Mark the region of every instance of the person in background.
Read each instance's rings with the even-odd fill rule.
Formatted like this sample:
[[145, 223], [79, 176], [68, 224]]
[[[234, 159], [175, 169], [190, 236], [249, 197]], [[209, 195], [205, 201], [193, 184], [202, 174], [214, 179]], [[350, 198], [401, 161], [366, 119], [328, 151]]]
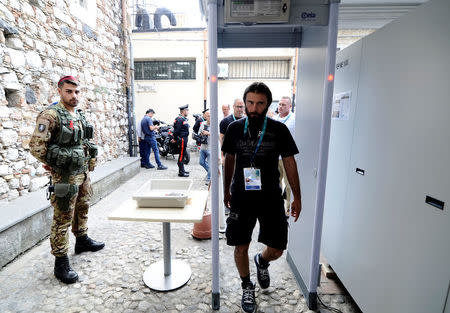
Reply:
[[[287, 96], [283, 96], [279, 102], [278, 107], [278, 114], [273, 117], [275, 120], [279, 121], [287, 126], [293, 139], [295, 136], [295, 115], [292, 111], [292, 105], [291, 98]], [[285, 197], [285, 210], [287, 215], [289, 215], [290, 206], [291, 202], [291, 190], [283, 163], [282, 159], [280, 158], [279, 162], [280, 182], [285, 189], [284, 191]]]
[[80, 89], [78, 80], [72, 76], [63, 76], [58, 83], [59, 103], [49, 106], [38, 114], [35, 128], [30, 141], [31, 154], [44, 164], [43, 167], [51, 173], [49, 190], [51, 194], [50, 200], [54, 210], [50, 236], [51, 253], [55, 256], [54, 273], [55, 277], [64, 283], [68, 284], [75, 283], [78, 279], [78, 274], [71, 268], [68, 257], [69, 241], [68, 227], [72, 225], [71, 229], [76, 238], [75, 249], [76, 254], [88, 251], [94, 252], [104, 248], [105, 244], [91, 239], [87, 234], [88, 229], [87, 224], [92, 189], [89, 172], [94, 170], [96, 164], [97, 146], [90, 141], [95, 133], [92, 125], [88, 123], [82, 110], [76, 109], [78, 105], [80, 96]]
[[144, 167], [148, 169], [156, 167], [150, 163], [150, 156], [152, 149], [153, 151], [158, 170], [165, 170], [168, 168], [162, 164], [160, 160], [159, 151], [154, 132], [156, 130], [160, 127], [153, 124], [152, 118], [155, 112], [153, 109], [148, 109], [145, 115], [141, 121], [141, 126], [142, 132], [145, 136], [144, 137], [145, 153], [144, 158]]
[[220, 136], [220, 140], [221, 144], [223, 143], [223, 139], [226, 131], [230, 123], [234, 121], [243, 117], [244, 115], [244, 111], [245, 107], [244, 102], [240, 99], [236, 99], [234, 100], [233, 109], [233, 114], [229, 115], [228, 115], [222, 119], [219, 125]]
[[145, 159], [145, 152], [146, 146], [144, 141], [145, 135], [142, 133], [141, 122], [138, 122], [136, 126], [136, 134], [139, 146], [140, 164], [142, 168], [145, 167], [146, 164]]
[[200, 150], [200, 157], [199, 162], [202, 167], [207, 171], [207, 185], [210, 181], [210, 153], [209, 147], [210, 135], [210, 112], [206, 111], [204, 114], [205, 121], [201, 123], [198, 131], [200, 138], [201, 145]]
[[202, 116], [198, 117], [193, 127], [192, 139], [196, 140], [196, 143], [199, 147], [201, 144], [200, 139], [199, 135], [200, 135], [199, 131], [200, 125], [202, 122], [206, 121], [206, 119], [205, 115], [209, 110], [210, 109], [206, 109], [202, 111]]
[[187, 116], [189, 112], [189, 105], [188, 104], [179, 107], [180, 112], [179, 116], [175, 119], [174, 124], [174, 129], [172, 142], [177, 142], [180, 146], [180, 152], [177, 163], [179, 169], [178, 176], [181, 177], [189, 177], [189, 172], [185, 170], [184, 165], [184, 159], [186, 152], [188, 140], [189, 130], [189, 125]]
[[258, 219], [260, 227], [258, 241], [265, 245], [263, 251], [254, 256], [257, 274], [257, 279], [261, 289], [266, 289], [270, 286], [269, 262], [278, 259], [286, 248], [288, 235], [288, 224], [285, 213], [279, 182], [278, 161], [281, 156], [294, 197], [291, 214], [296, 222], [299, 217], [302, 208], [300, 184], [294, 155], [298, 153], [296, 145], [288, 129], [285, 125], [266, 116], [268, 108], [272, 101], [272, 95], [270, 89], [263, 83], [252, 83], [245, 91], [243, 96], [247, 117], [233, 122], [229, 125], [223, 140], [222, 150], [225, 155], [224, 186], [224, 204], [230, 208], [226, 231], [227, 244], [235, 247], [234, 252], [235, 263], [241, 279], [242, 293], [241, 307], [246, 312], [256, 312], [255, 285], [250, 278], [249, 259], [248, 252], [253, 230]]
[[226, 117], [230, 114], [230, 105], [228, 104], [223, 104], [222, 107], [222, 119]]

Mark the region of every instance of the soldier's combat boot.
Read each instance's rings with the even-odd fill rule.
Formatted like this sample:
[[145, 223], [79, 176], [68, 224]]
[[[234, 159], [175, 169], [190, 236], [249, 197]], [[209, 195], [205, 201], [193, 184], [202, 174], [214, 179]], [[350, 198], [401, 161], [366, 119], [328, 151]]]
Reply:
[[59, 257], [55, 257], [55, 261], [54, 272], [55, 277], [64, 283], [69, 284], [75, 283], [78, 279], [78, 275], [70, 266], [69, 259], [67, 255], [66, 255]]
[[76, 237], [75, 252], [77, 254], [88, 251], [94, 252], [103, 249], [105, 245], [106, 244], [102, 242], [98, 242], [92, 239], [86, 235], [82, 235], [84, 236]]

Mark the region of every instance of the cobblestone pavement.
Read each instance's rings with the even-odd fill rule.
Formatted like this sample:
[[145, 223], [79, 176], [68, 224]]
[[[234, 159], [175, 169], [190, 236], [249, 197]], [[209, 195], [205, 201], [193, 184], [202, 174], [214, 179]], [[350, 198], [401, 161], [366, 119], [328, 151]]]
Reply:
[[[193, 224], [171, 223], [172, 255], [189, 263], [192, 269], [191, 280], [184, 286], [171, 292], [156, 292], [145, 286], [142, 279], [142, 274], [149, 265], [163, 258], [162, 243], [162, 223], [112, 221], [107, 219], [108, 214], [122, 202], [128, 199], [135, 190], [150, 178], [177, 178], [176, 160], [168, 159], [163, 162], [170, 168], [166, 171], [158, 171], [154, 169], [141, 169], [140, 173], [92, 207], [89, 216], [89, 235], [96, 240], [105, 241], [106, 247], [102, 250], [94, 253], [90, 252], [74, 255], [74, 236], [70, 236], [70, 251], [69, 256], [72, 267], [79, 273], [80, 281], [71, 285], [66, 285], [58, 281], [53, 274], [54, 257], [50, 253], [49, 239], [46, 239], [19, 257], [0, 271], [0, 312], [174, 312], [212, 312], [211, 305], [211, 240], [198, 241], [192, 238], [191, 233]], [[310, 312], [286, 261], [283, 257], [270, 265], [271, 287], [264, 291], [256, 289], [258, 312]], [[241, 289], [240, 282], [233, 258], [233, 248], [227, 246], [224, 239], [220, 239], [220, 281], [221, 295], [219, 312], [240, 312]], [[345, 312], [357, 312], [348, 296], [339, 294], [343, 292], [332, 291], [320, 296], [325, 302]], [[204, 169], [198, 165], [198, 153], [191, 153], [191, 163], [185, 167], [191, 172], [191, 177], [194, 181], [194, 189], [206, 190]], [[250, 258], [263, 247], [257, 243], [250, 245]], [[256, 282], [255, 265], [251, 262], [252, 280]]]

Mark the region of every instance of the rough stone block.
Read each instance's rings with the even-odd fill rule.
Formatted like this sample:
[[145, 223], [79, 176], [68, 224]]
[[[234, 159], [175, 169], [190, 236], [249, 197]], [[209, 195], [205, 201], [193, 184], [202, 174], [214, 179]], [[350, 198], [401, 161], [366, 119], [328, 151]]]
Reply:
[[19, 197], [19, 193], [18, 190], [14, 189], [13, 189], [9, 191], [8, 196], [8, 200], [10, 201], [15, 199]]
[[33, 90], [28, 86], [27, 85], [25, 94], [26, 102], [29, 104], [35, 104], [37, 101], [36, 96]]
[[10, 59], [11, 65], [16, 68], [24, 67], [25, 65], [25, 56], [23, 52], [18, 50], [12, 49], [6, 49], [6, 53], [7, 53]]
[[15, 189], [19, 188], [20, 183], [19, 179], [15, 178], [14, 178], [10, 180], [9, 179], [8, 184], [10, 189]]
[[[8, 165], [0, 165], [0, 176], [5, 176], [12, 173]], [[0, 178], [0, 184], [2, 184], [2, 180], [4, 183], [4, 179]], [[1, 189], [0, 191], [1, 193]]]
[[29, 189], [30, 192], [36, 191], [40, 189], [46, 185], [48, 183], [49, 179], [45, 176], [43, 177], [38, 177], [31, 179]]
[[3, 146], [8, 147], [12, 145], [17, 142], [18, 136], [17, 132], [14, 131], [10, 129], [5, 129], [0, 131], [0, 142]]
[[12, 129], [14, 126], [14, 122], [10, 121], [5, 121], [1, 123], [2, 127], [5, 129]]
[[28, 65], [34, 68], [40, 69], [42, 66], [42, 60], [39, 55], [39, 54], [33, 51], [28, 51], [26, 54], [26, 61]]
[[5, 43], [7, 47], [14, 49], [23, 50], [23, 47], [24, 49], [23, 43], [20, 38], [14, 37], [10, 37], [6, 38], [6, 43]]
[[[1, 18], [0, 19], [0, 29], [2, 29], [5, 35], [9, 35], [18, 34], [18, 30], [14, 27]], [[12, 14], [6, 7], [1, 4], [0, 5], [0, 11], [1, 11], [7, 16], [9, 20], [14, 20], [14, 16]]]

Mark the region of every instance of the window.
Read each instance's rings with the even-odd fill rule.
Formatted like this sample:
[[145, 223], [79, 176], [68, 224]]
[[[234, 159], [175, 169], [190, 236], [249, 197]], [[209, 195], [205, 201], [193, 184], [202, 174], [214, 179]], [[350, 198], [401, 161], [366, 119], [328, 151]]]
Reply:
[[219, 60], [219, 64], [228, 64], [228, 71], [227, 76], [222, 76], [223, 78], [234, 79], [289, 79], [290, 75], [290, 60]]
[[135, 80], [187, 80], [196, 78], [196, 61], [135, 61]]

